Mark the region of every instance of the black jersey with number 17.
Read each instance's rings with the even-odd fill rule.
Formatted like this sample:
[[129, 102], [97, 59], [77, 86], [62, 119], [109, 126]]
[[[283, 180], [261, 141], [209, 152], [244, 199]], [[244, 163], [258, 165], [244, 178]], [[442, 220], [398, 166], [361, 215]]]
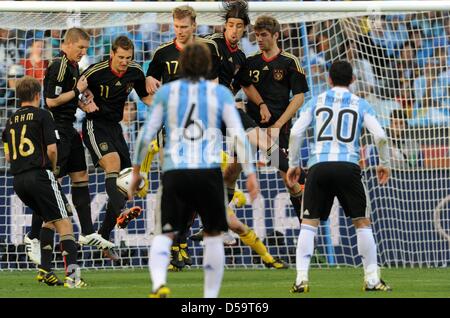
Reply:
[[136, 92], [141, 98], [148, 95], [145, 85], [145, 76], [140, 65], [134, 62], [130, 63], [126, 72], [122, 73], [117, 73], [110, 67], [110, 59], [94, 64], [82, 73], [88, 81], [88, 87], [92, 92], [94, 96], [94, 101], [99, 109], [98, 111], [86, 114], [87, 119], [96, 119], [118, 123], [122, 120], [124, 107], [126, 101], [128, 96], [134, 88]]
[[[301, 93], [307, 93], [308, 87], [304, 72], [297, 58], [290, 54], [282, 51], [271, 59], [266, 59], [261, 52], [247, 58], [246, 70], [251, 78], [253, 84], [267, 105], [272, 116], [269, 123], [263, 126], [269, 126], [275, 123], [285, 111], [290, 102], [291, 92], [294, 95]], [[258, 124], [260, 121], [260, 111], [258, 106], [249, 101], [247, 105], [247, 112]]]
[[[176, 45], [176, 40], [173, 40], [158, 47], [154, 53], [153, 58], [149, 65], [146, 76], [151, 76], [156, 79], [159, 80], [164, 84], [180, 79], [181, 75], [179, 71], [179, 59], [182, 48]], [[194, 40], [205, 44], [210, 48], [212, 59], [212, 69], [207, 79], [214, 79], [218, 77], [221, 57], [216, 44], [214, 41], [196, 36]]]
[[52, 166], [47, 154], [47, 146], [56, 143], [57, 139], [55, 131], [55, 124], [51, 114], [46, 110], [31, 106], [25, 106], [18, 109], [8, 120], [5, 128], [2, 134], [2, 140], [5, 145], [5, 151], [9, 153], [11, 165], [11, 173], [14, 175], [34, 169], [46, 169], [51, 170]]

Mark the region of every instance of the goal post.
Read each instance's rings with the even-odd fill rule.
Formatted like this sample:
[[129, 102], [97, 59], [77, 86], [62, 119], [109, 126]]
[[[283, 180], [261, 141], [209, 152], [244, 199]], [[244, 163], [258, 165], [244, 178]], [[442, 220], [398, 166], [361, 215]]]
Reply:
[[[450, 86], [450, 1], [390, 1], [294, 2], [249, 2], [252, 23], [261, 14], [273, 15], [280, 21], [282, 28], [279, 43], [282, 49], [298, 57], [305, 71], [310, 88], [305, 100], [328, 89], [327, 71], [333, 60], [346, 59], [353, 65], [356, 81], [350, 88], [353, 92], [367, 99], [374, 107], [380, 121], [388, 132], [391, 156], [392, 176], [387, 186], [378, 186], [375, 173], [378, 157], [371, 135], [365, 133], [361, 139], [362, 175], [370, 200], [370, 209], [379, 255], [379, 263], [385, 266], [447, 266], [450, 261], [450, 203], [450, 156], [449, 152]], [[135, 60], [146, 69], [157, 46], [174, 38], [171, 11], [176, 6], [188, 4], [197, 10], [198, 35], [220, 31], [224, 21], [221, 2], [181, 2], [0, 1], [0, 127], [4, 129], [6, 120], [18, 104], [14, 97], [14, 81], [27, 73], [42, 80], [46, 64], [59, 50], [64, 30], [72, 26], [80, 26], [87, 29], [91, 37], [89, 52], [80, 64], [81, 68], [108, 58], [112, 41], [118, 35], [127, 35], [135, 42]], [[299, 225], [282, 180], [275, 169], [262, 165], [257, 169], [261, 187], [261, 195], [254, 204], [236, 210], [237, 216], [255, 230], [272, 254], [294, 264]], [[160, 178], [159, 161], [155, 160], [149, 176], [150, 188], [147, 198], [133, 202], [144, 207], [144, 213], [124, 230], [114, 230], [112, 238], [120, 248], [122, 260], [114, 264], [102, 258], [99, 251], [88, 247], [81, 248], [80, 263], [87, 268], [119, 267], [123, 266], [144, 267], [148, 262], [147, 249], [152, 243], [156, 194]], [[26, 258], [22, 237], [30, 229], [31, 215], [14, 193], [3, 149], [0, 149], [0, 269], [35, 268]], [[361, 266], [361, 259], [357, 252], [355, 231], [349, 219], [345, 218], [339, 204], [335, 202], [328, 222], [321, 225], [312, 266]], [[90, 155], [85, 152], [89, 166], [92, 215], [96, 229], [103, 218], [107, 198], [104, 187], [104, 173], [92, 166]], [[147, 113], [145, 106], [132, 94], [129, 98], [130, 106], [122, 125], [131, 153], [136, 134]], [[225, 249], [227, 266], [262, 267], [261, 259], [240, 243]], [[250, 27], [241, 45], [247, 55], [258, 50], [253, 33]], [[188, 241], [195, 265], [201, 265], [203, 252], [200, 244]], [[61, 182], [70, 202], [70, 183], [66, 176]], [[80, 126], [83, 115], [81, 111], [77, 114], [76, 128]], [[61, 254], [56, 253], [56, 266], [62, 266]], [[76, 238], [79, 230], [76, 212], [74, 218]], [[244, 179], [237, 182], [241, 189], [245, 188]], [[192, 229], [197, 230], [199, 225], [197, 220]]]

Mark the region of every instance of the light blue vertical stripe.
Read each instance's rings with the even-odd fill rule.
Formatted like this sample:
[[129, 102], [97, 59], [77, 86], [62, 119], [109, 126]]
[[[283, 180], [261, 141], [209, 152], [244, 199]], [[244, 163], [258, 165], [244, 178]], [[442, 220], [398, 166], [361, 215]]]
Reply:
[[[338, 160], [341, 161], [348, 161], [349, 145], [342, 142], [339, 142], [339, 151]], [[342, 118], [342, 125], [340, 133], [342, 137], [346, 138], [349, 137], [349, 117], [350, 115], [345, 114]], [[342, 102], [340, 106], [339, 104], [339, 109], [349, 108], [351, 100], [351, 96], [352, 96], [349, 92], [345, 92], [342, 96]]]
[[[198, 112], [199, 119], [203, 124], [204, 129], [206, 129], [211, 128], [210, 123], [208, 119], [208, 107], [210, 106], [208, 102], [207, 88], [207, 84], [205, 80], [201, 80], [203, 81], [200, 81], [197, 87], [198, 87], [197, 98], [198, 96], [198, 103], [199, 107]], [[203, 139], [202, 141], [202, 145], [199, 150], [199, 151], [204, 152], [199, 154], [200, 157], [202, 157], [204, 162], [206, 158], [203, 157], [203, 153], [207, 153], [203, 150], [207, 149], [208, 145], [208, 141], [207, 139]], [[206, 134], [206, 130], [202, 133]]]

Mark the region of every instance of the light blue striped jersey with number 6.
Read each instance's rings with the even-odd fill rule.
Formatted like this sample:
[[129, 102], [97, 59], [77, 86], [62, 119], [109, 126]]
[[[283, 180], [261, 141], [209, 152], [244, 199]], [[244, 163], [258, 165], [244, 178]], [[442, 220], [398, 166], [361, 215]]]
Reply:
[[376, 114], [372, 106], [365, 100], [351, 93], [348, 89], [341, 87], [336, 87], [313, 98], [302, 108], [299, 118], [294, 125], [291, 131], [290, 148], [290, 166], [294, 167], [298, 165], [300, 153], [299, 148], [307, 128], [312, 126], [313, 134], [313, 138], [309, 145], [310, 155], [308, 162], [308, 168], [320, 162], [349, 162], [359, 164], [360, 152], [359, 154], [360, 144], [359, 140], [364, 126], [373, 134], [376, 141], [385, 143], [387, 139], [384, 131], [376, 118]]
[[223, 138], [221, 130], [222, 122], [224, 122], [231, 136], [235, 139], [238, 158], [243, 165], [244, 173], [250, 173], [254, 172], [252, 152], [237, 111], [232, 93], [225, 87], [211, 81], [205, 80], [194, 82], [183, 79], [163, 85], [155, 95], [151, 108], [153, 108], [139, 134], [136, 147], [136, 151], [133, 162], [138, 163], [142, 162], [146, 152], [146, 147], [163, 124], [166, 132], [164, 155], [163, 171], [179, 169], [207, 169], [220, 167]]

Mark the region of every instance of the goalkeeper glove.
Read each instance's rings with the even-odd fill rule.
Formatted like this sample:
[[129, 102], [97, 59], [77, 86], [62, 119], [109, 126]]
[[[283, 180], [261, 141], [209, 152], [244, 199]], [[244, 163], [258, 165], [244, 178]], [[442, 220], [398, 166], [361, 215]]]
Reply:
[[149, 186], [149, 181], [147, 177], [147, 176], [142, 173], [141, 172], [141, 176], [142, 178], [138, 192], [137, 191], [136, 195], [141, 198], [145, 198], [145, 197], [147, 194]]
[[235, 205], [238, 209], [246, 204], [246, 199], [245, 194], [241, 191], [237, 189], [236, 188], [234, 195], [232, 199], [232, 201]]

